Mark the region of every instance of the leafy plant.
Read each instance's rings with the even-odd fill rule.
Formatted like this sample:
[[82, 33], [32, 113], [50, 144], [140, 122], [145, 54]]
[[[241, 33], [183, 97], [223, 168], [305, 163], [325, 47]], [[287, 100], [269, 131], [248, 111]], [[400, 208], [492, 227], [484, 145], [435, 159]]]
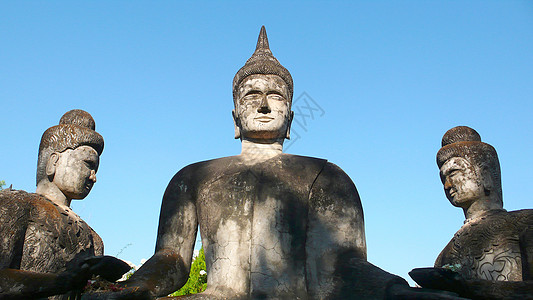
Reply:
[[203, 247], [199, 250], [199, 254], [194, 260], [192, 264], [188, 280], [182, 288], [175, 292], [169, 296], [177, 296], [193, 294], [199, 293], [203, 292], [206, 288], [207, 284], [207, 275], [206, 270], [205, 257]]

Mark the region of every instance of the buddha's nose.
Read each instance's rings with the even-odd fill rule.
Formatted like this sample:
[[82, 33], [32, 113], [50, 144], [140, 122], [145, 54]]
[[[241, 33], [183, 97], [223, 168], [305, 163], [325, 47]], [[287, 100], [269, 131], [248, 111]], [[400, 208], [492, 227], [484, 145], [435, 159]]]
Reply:
[[267, 96], [265, 94], [262, 98], [261, 104], [260, 105], [257, 111], [260, 113], [262, 113], [267, 114], [271, 112], [271, 110], [268, 104]]
[[448, 178], [446, 178], [444, 184], [444, 189], [447, 190], [451, 188], [452, 186]]
[[91, 170], [91, 174], [89, 178], [91, 180], [92, 180], [95, 184], [97, 180], [96, 177], [96, 172], [93, 170]]

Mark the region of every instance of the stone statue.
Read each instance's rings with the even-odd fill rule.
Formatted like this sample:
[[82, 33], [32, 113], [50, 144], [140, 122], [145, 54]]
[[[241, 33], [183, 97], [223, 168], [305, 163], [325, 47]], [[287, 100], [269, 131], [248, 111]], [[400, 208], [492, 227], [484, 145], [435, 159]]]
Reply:
[[[492, 146], [481, 141], [480, 135], [474, 129], [464, 126], [459, 126], [448, 130], [442, 140], [442, 148], [438, 151], [437, 160], [446, 196], [453, 206], [462, 208], [466, 219], [463, 225], [440, 254], [435, 263], [436, 268], [446, 267], [458, 273], [454, 275], [450, 273], [436, 274], [437, 270], [428, 270], [436, 276], [456, 276], [455, 280], [470, 280], [470, 283], [463, 283], [465, 291], [459, 293], [464, 296], [483, 299], [493, 298], [500, 299], [507, 297], [502, 291], [509, 291], [510, 298], [523, 297], [520, 293], [524, 291], [532, 297], [532, 282], [514, 284], [500, 283], [501, 291], [488, 291], [482, 287], [484, 283], [493, 289], [496, 285], [492, 281], [528, 281], [533, 279], [533, 210], [529, 209], [507, 212], [503, 207], [500, 167], [496, 151]], [[424, 277], [423, 270], [414, 271], [414, 276]], [[425, 284], [421, 283], [423, 287], [436, 288]], [[469, 285], [477, 287], [469, 289]]]
[[99, 156], [102, 152], [104, 145], [103, 137], [95, 131], [95, 123], [90, 114], [81, 110], [72, 110], [63, 115], [59, 124], [46, 130], [42, 137], [39, 149], [37, 172], [37, 189], [35, 193], [13, 190], [4, 190], [0, 192], [0, 298], [23, 299], [43, 297], [60, 294], [66, 294], [53, 299], [65, 299], [76, 294], [76, 290], [85, 285], [90, 275], [100, 273], [107, 278], [114, 280], [127, 270], [125, 263], [110, 257], [93, 257], [103, 255], [103, 242], [95, 231], [70, 209], [71, 199], [82, 199], [87, 196], [96, 180], [96, 174], [99, 164]]
[[[282, 153], [284, 139], [289, 138], [292, 118], [293, 80], [288, 70], [279, 63], [270, 50], [265, 29], [262, 26], [255, 52], [234, 77], [233, 86], [235, 137], [241, 140], [242, 150], [240, 155], [199, 162], [183, 168], [171, 180], [163, 196], [155, 254], [124, 284], [122, 292], [97, 295], [85, 299], [132, 299], [134, 294], [140, 298], [150, 298], [167, 295], [179, 289], [188, 278], [197, 230], [199, 225], [207, 266], [207, 289], [204, 293], [188, 296], [197, 299], [382, 299], [396, 295], [423, 294], [413, 292], [402, 278], [388, 273], [367, 262], [363, 212], [358, 193], [351, 179], [337, 166], [323, 159], [291, 155]], [[453, 299], [445, 296], [436, 299]]]

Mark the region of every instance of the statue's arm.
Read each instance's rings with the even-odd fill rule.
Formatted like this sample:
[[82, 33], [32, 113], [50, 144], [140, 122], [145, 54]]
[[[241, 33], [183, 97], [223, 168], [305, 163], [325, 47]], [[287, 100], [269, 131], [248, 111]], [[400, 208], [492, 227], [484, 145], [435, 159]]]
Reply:
[[522, 257], [523, 280], [527, 280], [533, 282], [533, 225], [530, 225], [520, 234], [519, 239]]
[[[315, 298], [350, 298], [357, 294], [357, 297], [377, 299], [385, 297], [388, 287], [398, 284], [408, 286], [402, 278], [386, 272], [366, 261], [366, 247], [363, 212], [359, 196], [356, 188], [351, 179], [336, 165], [327, 162], [314, 183], [310, 194], [309, 211], [309, 229], [307, 239], [307, 274], [309, 290]], [[359, 293], [365, 291], [364, 295]]]
[[22, 256], [25, 238], [31, 206], [27, 205], [21, 201], [10, 196], [9, 192], [3, 192], [0, 196], [0, 269], [10, 268], [15, 269], [19, 269], [21, 265]]
[[91, 228], [90, 228], [92, 235], [93, 242], [94, 248], [95, 256], [103, 256], [104, 254], [104, 245], [102, 240], [100, 236]]
[[[72, 278], [66, 273], [57, 274], [45, 273], [40, 273], [15, 269], [2, 269], [0, 272], [0, 299], [19, 299], [38, 298], [67, 293], [69, 291], [75, 288], [72, 284]], [[79, 287], [84, 286], [81, 283]]]
[[[331, 163], [326, 163], [313, 184], [310, 195], [309, 204], [309, 236], [314, 243], [318, 243], [311, 248], [317, 247], [326, 252], [330, 252], [330, 250], [342, 248], [351, 250], [354, 256], [359, 258], [366, 259], [366, 243], [364, 227], [364, 220], [362, 207], [356, 187], [348, 176], [337, 166]], [[317, 239], [323, 239], [319, 242]]]
[[137, 286], [143, 289], [148, 289], [154, 296], [164, 296], [177, 290], [186, 283], [189, 274], [198, 225], [195, 201], [195, 193], [196, 187], [193, 177], [195, 172], [189, 168], [183, 168], [170, 182], [164, 194], [161, 209], [155, 254], [125, 283], [125, 287], [133, 287]]

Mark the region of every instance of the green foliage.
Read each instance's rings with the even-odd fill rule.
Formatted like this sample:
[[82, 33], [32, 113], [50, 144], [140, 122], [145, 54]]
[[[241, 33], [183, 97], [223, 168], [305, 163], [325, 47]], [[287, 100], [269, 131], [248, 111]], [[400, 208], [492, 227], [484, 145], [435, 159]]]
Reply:
[[2, 190], [4, 185], [6, 184], [4, 180], [0, 180], [0, 190]]
[[194, 294], [202, 292], [206, 289], [207, 283], [207, 275], [206, 270], [205, 257], [203, 247], [200, 250], [199, 254], [194, 260], [191, 267], [189, 278], [185, 285], [179, 290], [171, 294], [170, 296], [178, 296], [185, 295]]

